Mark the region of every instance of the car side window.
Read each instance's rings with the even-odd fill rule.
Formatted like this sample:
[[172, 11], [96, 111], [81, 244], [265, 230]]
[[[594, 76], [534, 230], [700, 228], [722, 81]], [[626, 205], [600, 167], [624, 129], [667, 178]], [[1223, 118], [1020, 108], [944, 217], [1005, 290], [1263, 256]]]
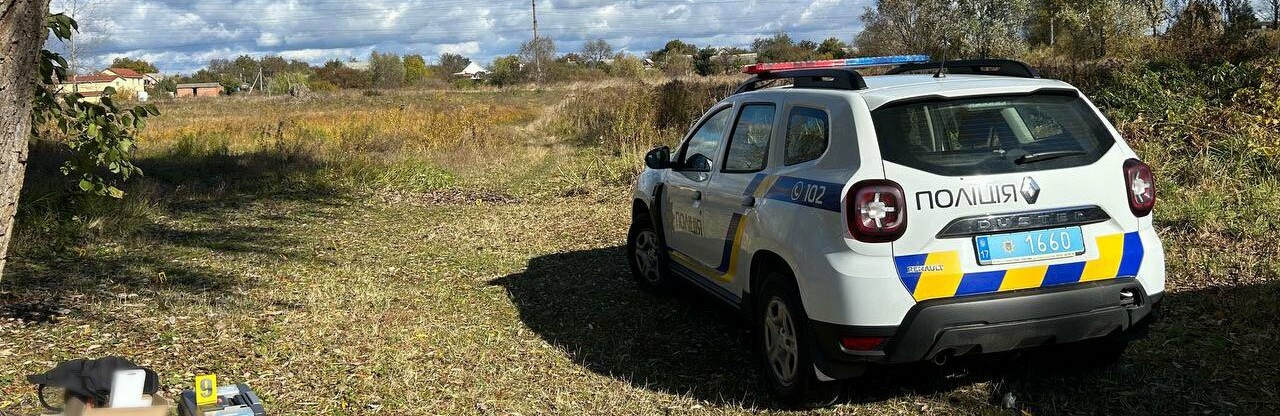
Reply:
[[681, 154], [681, 159], [677, 162], [678, 170], [694, 172], [710, 172], [717, 149], [725, 134], [730, 116], [733, 113], [726, 108], [720, 110], [709, 118], [698, 128], [687, 142]]
[[773, 104], [749, 104], [743, 106], [730, 138], [726, 152], [726, 159], [722, 171], [742, 173], [757, 172], [763, 170], [766, 166], [769, 144], [772, 133], [776, 108]]
[[806, 162], [820, 158], [827, 148], [829, 137], [829, 125], [828, 116], [825, 111], [810, 108], [794, 107], [789, 114], [784, 154], [785, 165], [792, 165]]

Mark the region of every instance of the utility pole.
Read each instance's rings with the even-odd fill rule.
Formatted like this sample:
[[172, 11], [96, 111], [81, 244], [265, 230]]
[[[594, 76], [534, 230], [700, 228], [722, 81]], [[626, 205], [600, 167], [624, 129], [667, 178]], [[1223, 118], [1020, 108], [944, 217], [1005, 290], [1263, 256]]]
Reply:
[[534, 55], [535, 75], [535, 80], [537, 84], [540, 84], [542, 79], [541, 62], [541, 45], [539, 40], [537, 19], [536, 14], [536, 0], [531, 0], [533, 32], [532, 51]]

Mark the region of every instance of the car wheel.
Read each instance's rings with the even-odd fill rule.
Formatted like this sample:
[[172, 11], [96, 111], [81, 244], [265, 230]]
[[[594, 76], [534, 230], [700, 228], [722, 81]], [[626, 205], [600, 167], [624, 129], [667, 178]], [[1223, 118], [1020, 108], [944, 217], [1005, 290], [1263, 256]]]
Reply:
[[763, 377], [775, 395], [788, 406], [804, 408], [824, 407], [832, 404], [839, 398], [839, 383], [818, 381], [813, 359], [813, 336], [796, 287], [790, 275], [774, 272], [767, 275], [755, 308], [754, 316], [758, 355], [761, 361]]
[[656, 231], [647, 217], [640, 215], [633, 221], [629, 234], [627, 248], [627, 254], [633, 277], [642, 289], [656, 293], [666, 292], [671, 285], [669, 272], [666, 266], [665, 255]]

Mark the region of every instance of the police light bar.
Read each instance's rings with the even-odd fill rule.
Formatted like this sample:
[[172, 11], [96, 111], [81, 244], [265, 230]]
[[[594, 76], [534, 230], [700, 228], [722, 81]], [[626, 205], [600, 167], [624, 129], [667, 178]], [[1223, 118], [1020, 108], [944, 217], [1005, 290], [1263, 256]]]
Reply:
[[807, 61], [772, 63], [762, 63], [745, 66], [742, 73], [751, 74], [761, 74], [776, 71], [825, 68], [856, 68], [921, 63], [929, 62], [930, 58], [926, 55], [900, 55], [896, 56], [868, 57], [814, 61]]

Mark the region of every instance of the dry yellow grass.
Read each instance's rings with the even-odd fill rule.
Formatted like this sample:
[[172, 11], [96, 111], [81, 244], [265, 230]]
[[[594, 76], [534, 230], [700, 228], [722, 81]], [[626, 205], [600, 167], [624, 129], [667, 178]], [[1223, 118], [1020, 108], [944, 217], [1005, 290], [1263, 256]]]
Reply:
[[[37, 193], [32, 198], [6, 278], [0, 282], [0, 415], [35, 413], [33, 389], [21, 378], [69, 358], [125, 354], [160, 372], [165, 390], [177, 393], [198, 373], [215, 372], [223, 382], [247, 382], [264, 395], [272, 415], [422, 414], [749, 414], [783, 412], [759, 384], [739, 323], [695, 291], [668, 298], [645, 295], [630, 282], [621, 253], [629, 214], [628, 183], [647, 144], [670, 141], [677, 129], [649, 129], [655, 137], [626, 136], [631, 131], [602, 129], [605, 139], [566, 135], [585, 131], [564, 114], [613, 103], [596, 91], [558, 91], [410, 92], [368, 96], [351, 93], [305, 101], [250, 98], [169, 103], [147, 133], [140, 163], [149, 176], [130, 187], [131, 199], [112, 205]], [[849, 400], [820, 414], [1131, 414], [1186, 413], [1273, 414], [1278, 410], [1275, 296], [1280, 295], [1275, 258], [1276, 243], [1237, 241], [1209, 227], [1186, 228], [1164, 223], [1170, 275], [1167, 317], [1115, 367], [1100, 371], [1056, 368], [1053, 356], [978, 360], [950, 368], [892, 367], [850, 385]], [[655, 115], [619, 106], [590, 116], [592, 125], [613, 128], [619, 114], [634, 123], [652, 123]], [[1006, 392], [1018, 398], [1015, 411], [998, 405]], [[1190, 188], [1173, 191], [1186, 200], [1208, 192]]]

